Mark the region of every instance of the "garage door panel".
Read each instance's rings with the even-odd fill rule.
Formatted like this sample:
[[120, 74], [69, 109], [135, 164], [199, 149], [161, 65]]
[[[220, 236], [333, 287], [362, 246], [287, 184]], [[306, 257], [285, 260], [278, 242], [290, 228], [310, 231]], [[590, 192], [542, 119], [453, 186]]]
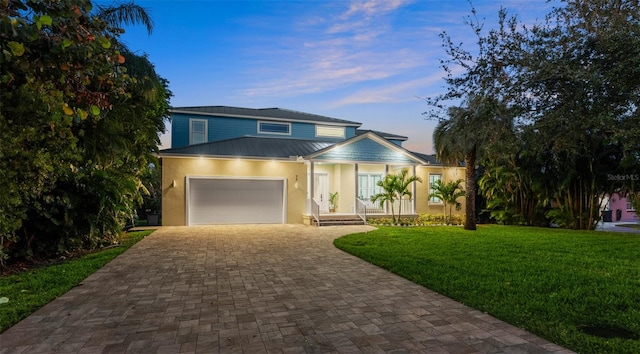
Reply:
[[189, 224], [193, 225], [204, 224], [232, 224], [255, 223], [283, 223], [284, 207], [283, 199], [284, 187], [284, 180], [245, 179], [189, 178]]

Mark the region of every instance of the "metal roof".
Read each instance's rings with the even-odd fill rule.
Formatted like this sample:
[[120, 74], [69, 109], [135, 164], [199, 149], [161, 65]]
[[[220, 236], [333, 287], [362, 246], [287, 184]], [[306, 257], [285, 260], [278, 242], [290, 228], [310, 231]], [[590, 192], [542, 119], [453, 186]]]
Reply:
[[[268, 159], [289, 159], [292, 157], [305, 157], [329, 148], [335, 145], [341, 145], [348, 141], [359, 140], [360, 136], [340, 142], [311, 140], [275, 137], [259, 137], [245, 136], [226, 140], [211, 142], [161, 150], [159, 153], [160, 157], [176, 156], [185, 157], [205, 156], [210, 157], [222, 157]], [[398, 146], [397, 149], [403, 150], [421, 159], [431, 165], [442, 165], [442, 162], [436, 160], [434, 155], [430, 155], [409, 151]], [[385, 139], [380, 136], [379, 139]]]
[[414, 152], [412, 153], [426, 161], [431, 165], [443, 165], [441, 161], [437, 160], [434, 154], [428, 155], [430, 154], [425, 154]]
[[289, 139], [266, 137], [241, 137], [232, 139], [186, 146], [182, 147], [162, 150], [160, 152], [160, 156], [224, 156], [244, 158], [270, 158], [287, 159], [293, 156], [305, 156], [335, 144], [336, 142], [296, 139]]
[[356, 135], [358, 136], [364, 134], [368, 132], [372, 132], [386, 139], [397, 140], [404, 140], [402, 141], [408, 140], [408, 137], [395, 134], [387, 133], [374, 130], [370, 130], [358, 129], [356, 131]]
[[343, 125], [360, 127], [362, 123], [313, 114], [293, 110], [278, 108], [262, 108], [258, 109], [226, 106], [197, 106], [195, 107], [172, 107], [170, 111], [173, 113], [179, 113], [203, 115], [225, 116], [232, 117], [245, 118], [294, 121], [313, 122], [335, 125]]

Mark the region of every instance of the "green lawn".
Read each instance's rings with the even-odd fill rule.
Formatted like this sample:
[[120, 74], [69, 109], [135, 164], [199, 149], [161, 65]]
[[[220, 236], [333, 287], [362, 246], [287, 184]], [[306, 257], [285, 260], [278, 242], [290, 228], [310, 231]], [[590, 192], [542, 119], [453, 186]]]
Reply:
[[7, 329], [29, 315], [33, 312], [66, 292], [81, 282], [87, 277], [146, 236], [154, 231], [146, 231], [130, 232], [123, 235], [121, 246], [107, 249], [85, 255], [79, 258], [70, 260], [61, 264], [29, 270], [18, 274], [0, 277], [0, 298], [6, 298], [10, 301], [0, 304], [0, 333]]
[[[424, 286], [580, 353], [640, 353], [640, 235], [492, 225], [479, 227], [476, 232], [466, 231], [459, 227], [381, 228], [372, 232], [350, 235], [334, 240], [337, 247]], [[598, 330], [598, 336], [585, 333]]]

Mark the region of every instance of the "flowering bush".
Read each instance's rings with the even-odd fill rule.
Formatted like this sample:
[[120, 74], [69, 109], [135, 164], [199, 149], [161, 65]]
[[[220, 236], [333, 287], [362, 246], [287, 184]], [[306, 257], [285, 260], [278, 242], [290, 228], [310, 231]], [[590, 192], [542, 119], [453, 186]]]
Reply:
[[[424, 213], [416, 217], [401, 218], [400, 222], [394, 223], [393, 218], [372, 218], [367, 220], [368, 223], [372, 225], [388, 225], [411, 226], [443, 225], [446, 225], [447, 217], [443, 214], [430, 214]], [[451, 217], [451, 225], [463, 225], [464, 215], [454, 214]]]

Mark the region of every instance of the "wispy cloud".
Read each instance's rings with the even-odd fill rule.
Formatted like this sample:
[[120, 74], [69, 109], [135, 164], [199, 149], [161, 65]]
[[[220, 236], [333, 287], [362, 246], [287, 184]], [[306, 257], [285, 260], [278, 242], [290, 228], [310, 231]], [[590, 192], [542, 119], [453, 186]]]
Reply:
[[382, 85], [378, 87], [363, 89], [358, 91], [331, 104], [329, 106], [333, 108], [353, 104], [382, 103], [392, 103], [414, 101], [417, 99], [418, 93], [424, 92], [425, 88], [442, 81], [443, 72], [437, 72], [427, 77], [418, 79], [404, 81], [404, 80], [388, 85]]
[[[246, 91], [246, 95], [291, 96], [329, 91], [356, 83], [385, 79], [424, 64], [425, 60], [424, 49], [414, 43], [400, 42], [412, 39], [415, 34], [393, 26], [393, 13], [414, 1], [402, 0], [385, 1], [353, 0], [346, 8], [336, 9], [321, 16], [314, 14], [298, 20], [299, 31], [296, 35], [300, 40], [285, 38], [282, 42], [289, 45], [277, 55], [279, 62], [266, 62], [262, 67], [272, 75], [278, 74], [277, 78], [271, 77]], [[274, 57], [272, 47], [269, 56]]]
[[[414, 84], [417, 92], [411, 92], [411, 96], [426, 94], [419, 86], [419, 82], [434, 83], [442, 77], [438, 60], [445, 56], [439, 35], [446, 27], [455, 43], [464, 43], [465, 48], [474, 51], [477, 39], [472, 30], [462, 22], [465, 16], [469, 16], [471, 7], [466, 3], [425, 6], [416, 0], [353, 0], [349, 3], [335, 2], [325, 3], [312, 11], [301, 14], [296, 20], [293, 32], [284, 31], [276, 38], [270, 37], [270, 41], [261, 47], [251, 49], [256, 60], [251, 75], [259, 79], [253, 81], [254, 85], [241, 93], [249, 97], [292, 97], [351, 89], [353, 93], [332, 105], [344, 105], [374, 102], [403, 102], [408, 99], [411, 88]], [[497, 2], [489, 2], [477, 7], [479, 21], [486, 19], [486, 27], [494, 27], [494, 20], [501, 5]], [[520, 12], [528, 7], [516, 7], [513, 12]], [[416, 73], [424, 73], [427, 78], [415, 77]]]

